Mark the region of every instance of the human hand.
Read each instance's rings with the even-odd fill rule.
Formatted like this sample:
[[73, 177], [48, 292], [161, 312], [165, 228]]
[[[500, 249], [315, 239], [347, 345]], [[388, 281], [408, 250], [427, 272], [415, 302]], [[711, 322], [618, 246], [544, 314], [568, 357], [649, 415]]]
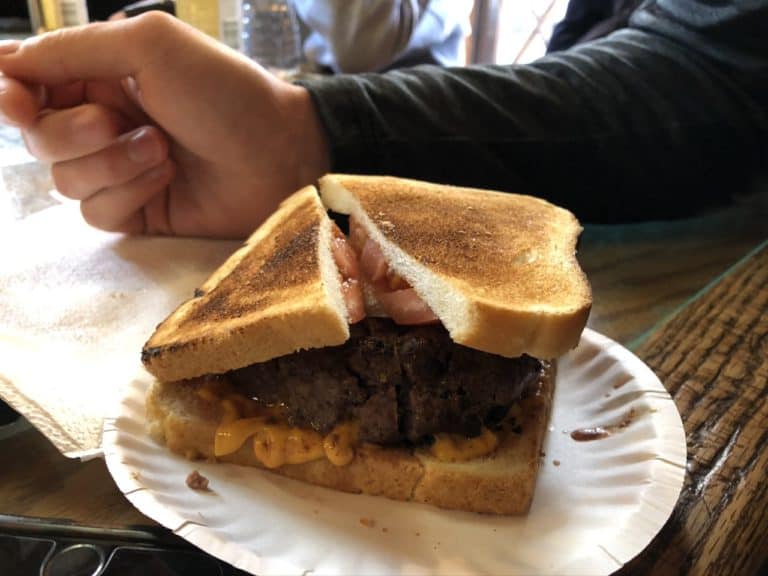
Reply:
[[278, 80], [254, 63], [166, 14], [151, 12], [131, 19], [60, 30], [19, 43], [0, 44], [0, 116], [20, 127], [31, 154], [51, 164], [54, 181], [61, 194], [81, 201], [81, 211], [89, 223], [102, 229], [136, 233], [242, 237], [250, 233], [289, 194], [327, 171], [328, 155], [319, 121], [307, 90]]

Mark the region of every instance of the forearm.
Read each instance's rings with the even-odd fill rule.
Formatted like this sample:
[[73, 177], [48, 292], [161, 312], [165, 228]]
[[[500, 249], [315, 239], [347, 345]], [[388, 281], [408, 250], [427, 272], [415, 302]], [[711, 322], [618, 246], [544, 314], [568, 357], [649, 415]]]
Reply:
[[527, 66], [456, 69], [420, 68], [380, 76], [340, 77], [309, 86], [330, 142], [332, 170], [371, 173], [385, 173], [539, 195], [571, 208], [584, 220], [608, 221], [677, 216], [724, 200], [730, 192], [746, 190], [749, 180], [765, 160], [767, 135], [766, 104], [709, 60], [670, 41], [639, 31], [624, 31], [610, 38]]

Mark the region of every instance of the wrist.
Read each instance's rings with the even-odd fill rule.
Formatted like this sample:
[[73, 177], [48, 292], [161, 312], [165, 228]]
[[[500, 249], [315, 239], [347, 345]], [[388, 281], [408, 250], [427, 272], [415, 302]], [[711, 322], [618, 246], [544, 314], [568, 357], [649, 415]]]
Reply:
[[292, 85], [289, 88], [290, 118], [294, 125], [293, 133], [295, 134], [294, 159], [295, 172], [297, 181], [297, 188], [316, 183], [319, 177], [327, 173], [330, 169], [330, 148], [327, 135], [321, 121], [316, 107], [308, 90], [300, 86]]

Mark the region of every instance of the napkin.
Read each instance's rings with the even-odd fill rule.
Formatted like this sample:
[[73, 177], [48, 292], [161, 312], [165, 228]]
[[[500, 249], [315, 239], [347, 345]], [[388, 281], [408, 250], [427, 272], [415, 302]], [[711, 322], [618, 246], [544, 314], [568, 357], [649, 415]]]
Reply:
[[198, 287], [237, 247], [236, 242], [158, 237], [133, 237], [99, 231], [84, 224], [76, 203], [52, 207], [5, 227], [0, 233], [0, 396], [36, 426], [66, 456], [83, 458], [100, 454], [102, 422], [119, 401], [124, 387], [142, 370], [139, 351], [157, 324]]

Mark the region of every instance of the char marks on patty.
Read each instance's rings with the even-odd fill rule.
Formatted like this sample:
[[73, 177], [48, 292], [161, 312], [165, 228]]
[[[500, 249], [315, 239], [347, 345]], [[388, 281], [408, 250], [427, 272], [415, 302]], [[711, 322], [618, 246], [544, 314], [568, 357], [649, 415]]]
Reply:
[[352, 327], [350, 339], [344, 345], [300, 352], [230, 372], [229, 378], [239, 391], [263, 403], [283, 405], [289, 424], [326, 433], [338, 422], [354, 418], [360, 421], [360, 440], [384, 444], [408, 441], [416, 443], [435, 433], [479, 434], [482, 425], [496, 424], [528, 386], [536, 381], [542, 369], [542, 363], [530, 357], [508, 358], [482, 352], [454, 344], [443, 325], [404, 327], [384, 319], [368, 318]]

